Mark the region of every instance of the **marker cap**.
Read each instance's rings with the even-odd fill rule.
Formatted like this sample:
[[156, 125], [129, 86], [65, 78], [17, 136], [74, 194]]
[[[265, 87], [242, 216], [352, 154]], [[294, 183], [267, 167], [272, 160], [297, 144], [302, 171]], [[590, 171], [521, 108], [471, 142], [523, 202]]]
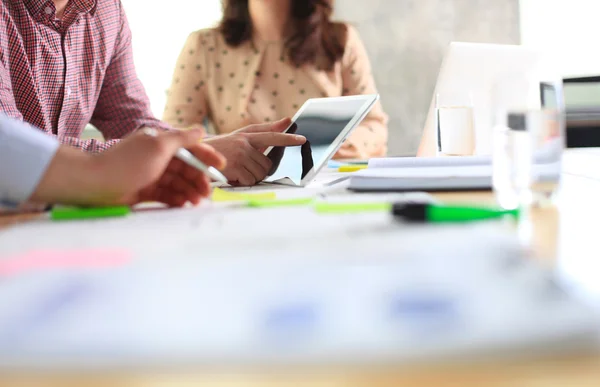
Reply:
[[427, 221], [427, 209], [428, 205], [423, 203], [413, 203], [407, 204], [398, 203], [393, 205], [392, 210], [392, 215], [403, 218], [404, 220], [416, 222], [423, 222]]

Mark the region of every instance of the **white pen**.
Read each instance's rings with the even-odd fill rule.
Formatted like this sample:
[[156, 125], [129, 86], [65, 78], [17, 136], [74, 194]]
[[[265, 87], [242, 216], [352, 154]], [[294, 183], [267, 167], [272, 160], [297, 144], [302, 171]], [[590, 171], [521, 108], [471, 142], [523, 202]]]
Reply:
[[203, 163], [199, 160], [190, 152], [184, 148], [180, 148], [176, 153], [176, 157], [187, 164], [199, 170], [205, 174], [212, 179], [219, 182], [224, 183], [229, 183], [227, 179], [222, 173], [212, 166], [208, 166]]
[[[214, 180], [223, 183], [228, 183], [228, 180], [222, 173], [212, 166], [208, 166], [196, 158], [192, 153], [187, 150], [183, 148], [179, 148], [176, 154], [176, 157], [185, 163], [197, 169], [202, 172], [209, 177]], [[154, 137], [158, 136], [158, 130], [151, 128], [144, 128], [143, 130], [144, 134]]]

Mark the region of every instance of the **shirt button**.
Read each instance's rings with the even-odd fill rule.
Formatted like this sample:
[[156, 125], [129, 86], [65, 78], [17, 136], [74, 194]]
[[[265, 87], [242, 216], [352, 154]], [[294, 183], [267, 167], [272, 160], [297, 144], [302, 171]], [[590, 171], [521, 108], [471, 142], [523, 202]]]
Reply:
[[51, 7], [50, 8], [49, 6], [45, 8], [45, 12], [47, 15], [51, 15], [53, 11]]
[[72, 91], [70, 87], [67, 87], [67, 96], [68, 98], [71, 97]]

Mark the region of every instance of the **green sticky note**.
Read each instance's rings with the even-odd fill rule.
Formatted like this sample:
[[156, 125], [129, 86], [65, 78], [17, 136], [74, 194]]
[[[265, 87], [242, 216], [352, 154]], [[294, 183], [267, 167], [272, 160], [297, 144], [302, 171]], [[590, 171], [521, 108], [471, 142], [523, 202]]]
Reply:
[[259, 208], [280, 207], [289, 206], [295, 206], [308, 205], [312, 203], [315, 199], [310, 197], [308, 198], [303, 198], [283, 199], [269, 200], [249, 199], [246, 204], [250, 207]]
[[356, 213], [365, 212], [388, 211], [392, 211], [392, 204], [379, 202], [373, 203], [366, 202], [364, 203], [340, 203], [320, 202], [315, 204], [315, 212], [323, 214], [333, 214]]
[[55, 221], [70, 220], [93, 219], [100, 218], [125, 216], [130, 213], [131, 209], [127, 206], [103, 207], [94, 207], [86, 208], [57, 206], [52, 209], [50, 215], [51, 219]]

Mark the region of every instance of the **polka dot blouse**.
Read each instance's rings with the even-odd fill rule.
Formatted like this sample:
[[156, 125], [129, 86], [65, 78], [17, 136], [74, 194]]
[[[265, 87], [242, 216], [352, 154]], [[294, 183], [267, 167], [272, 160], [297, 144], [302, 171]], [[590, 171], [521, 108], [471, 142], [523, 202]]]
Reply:
[[[208, 122], [208, 132], [215, 134], [226, 134], [250, 124], [269, 122], [294, 115], [301, 105], [309, 98], [377, 93], [366, 51], [355, 29], [349, 26], [347, 44], [344, 56], [330, 72], [308, 65], [297, 67], [287, 60], [282, 42], [264, 42], [255, 40], [234, 48], [228, 46], [220, 33], [212, 29], [197, 31], [190, 35], [178, 59], [168, 97], [163, 120], [177, 128], [187, 128], [201, 126]], [[382, 156], [387, 152], [387, 116], [378, 102], [369, 114], [343, 146], [344, 157], [363, 158]]]

